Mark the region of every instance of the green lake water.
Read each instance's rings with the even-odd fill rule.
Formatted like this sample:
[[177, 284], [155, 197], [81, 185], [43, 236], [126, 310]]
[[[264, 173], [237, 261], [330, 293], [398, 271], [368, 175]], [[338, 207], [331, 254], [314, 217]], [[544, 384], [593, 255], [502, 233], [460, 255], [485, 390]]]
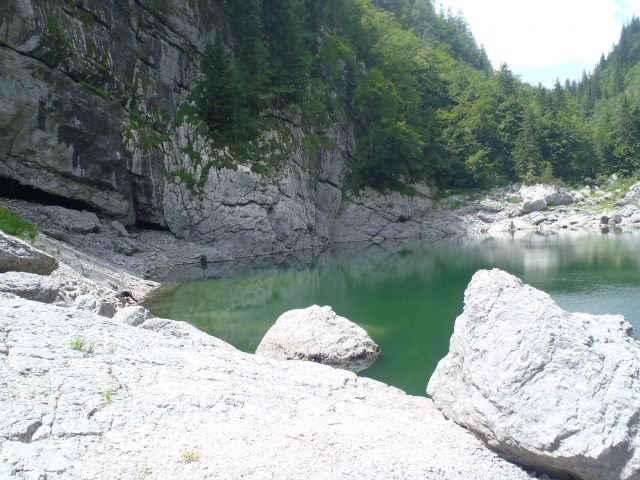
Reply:
[[309, 252], [210, 265], [205, 269], [193, 267], [169, 272], [161, 288], [145, 301], [145, 306], [158, 316], [186, 321], [244, 351], [253, 352], [263, 336], [282, 312], [315, 304], [332, 306], [336, 312], [364, 327], [384, 351], [383, 357], [361, 374], [395, 386], [413, 394], [424, 395], [426, 384], [438, 361], [446, 354], [455, 319], [462, 312], [464, 291], [473, 273], [480, 269], [498, 267], [522, 278], [526, 282], [551, 294], [562, 307], [571, 311], [624, 314], [637, 331], [640, 327], [640, 230], [604, 234], [597, 232], [564, 232], [546, 235], [531, 233], [523, 235], [449, 240], [427, 244], [383, 245], [355, 245], [314, 255]]

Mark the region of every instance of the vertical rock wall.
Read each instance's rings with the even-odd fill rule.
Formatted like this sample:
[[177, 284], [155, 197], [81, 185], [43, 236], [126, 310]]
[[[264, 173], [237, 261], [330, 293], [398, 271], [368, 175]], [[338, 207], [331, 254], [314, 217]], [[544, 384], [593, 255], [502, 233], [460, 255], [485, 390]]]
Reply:
[[[168, 227], [176, 236], [213, 245], [235, 257], [302, 249], [334, 242], [424, 236], [425, 220], [431, 204], [427, 198], [417, 197], [408, 201], [387, 198], [370, 191], [362, 198], [345, 201], [342, 191], [347, 174], [346, 159], [355, 149], [354, 133], [346, 120], [321, 131], [313, 125], [304, 125], [295, 113], [282, 117], [288, 151], [267, 174], [249, 164], [235, 168], [218, 168], [214, 158], [222, 154], [198, 134], [198, 129], [184, 113], [189, 91], [197, 77], [201, 56], [217, 34], [228, 39], [224, 17], [217, 0], [4, 0], [0, 17], [0, 189], [3, 177], [81, 203], [94, 212], [129, 223], [142, 222]], [[312, 136], [328, 137], [333, 146], [309, 146]]]

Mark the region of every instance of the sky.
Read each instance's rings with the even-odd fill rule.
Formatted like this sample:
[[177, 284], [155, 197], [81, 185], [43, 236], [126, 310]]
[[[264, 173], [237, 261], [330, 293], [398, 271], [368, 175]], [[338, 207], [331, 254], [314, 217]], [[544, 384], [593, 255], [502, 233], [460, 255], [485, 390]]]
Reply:
[[600, 59], [601, 54], [607, 54], [618, 40], [622, 26], [630, 20], [634, 14], [640, 17], [640, 0], [442, 0], [434, 3], [442, 3], [445, 9], [451, 8], [454, 13], [461, 11], [477, 42], [483, 45], [495, 69], [505, 61], [511, 70], [525, 81], [534, 85], [541, 83], [546, 86], [552, 86], [558, 77], [563, 84], [566, 78], [580, 80], [583, 70], [590, 72]]

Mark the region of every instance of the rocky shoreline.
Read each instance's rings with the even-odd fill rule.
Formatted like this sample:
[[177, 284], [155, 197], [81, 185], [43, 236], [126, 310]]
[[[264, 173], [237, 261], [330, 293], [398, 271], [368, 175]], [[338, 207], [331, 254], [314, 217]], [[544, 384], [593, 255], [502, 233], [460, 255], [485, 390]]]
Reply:
[[[175, 239], [169, 231], [135, 230], [88, 212], [1, 198], [0, 203], [34, 222], [42, 233], [31, 246], [2, 234], [3, 252], [15, 262], [0, 272], [0, 410], [0, 478], [58, 479], [121, 478], [309, 478], [410, 478], [447, 479], [542, 478], [546, 475], [528, 472], [484, 447], [480, 440], [439, 413], [430, 399], [411, 396], [378, 382], [311, 362], [271, 360], [242, 352], [183, 323], [143, 315], [131, 321], [115, 315], [115, 292], [128, 289], [140, 300], [159, 284], [150, 279], [156, 271], [180, 265], [230, 261], [233, 257], [212, 247]], [[600, 191], [566, 193], [564, 206], [545, 196], [558, 194], [558, 187], [539, 187], [530, 194], [543, 197], [544, 205], [516, 185], [478, 195], [448, 196], [419, 221], [429, 222], [429, 238], [589, 228], [613, 229], [640, 224], [637, 199], [624, 203], [639, 187], [611, 194]], [[30, 255], [56, 263], [57, 267], [35, 274]], [[544, 461], [530, 463], [538, 471], [546, 471]], [[374, 244], [394, 237], [372, 238]], [[478, 428], [464, 421], [460, 421], [475, 432]], [[520, 464], [528, 462], [506, 454]], [[531, 205], [541, 210], [527, 212]], [[548, 471], [566, 472], [554, 467]]]
[[[406, 395], [403, 391], [346, 371], [307, 361], [279, 361], [245, 353], [182, 322], [124, 312], [136, 307], [120, 310], [113, 318], [59, 294], [45, 303], [22, 298], [23, 292], [0, 293], [0, 407], [0, 478], [45, 479], [288, 478], [375, 478], [456, 480], [508, 478], [517, 479], [542, 478], [504, 460], [483, 446], [472, 434], [444, 418], [427, 398]], [[1, 237], [12, 245], [12, 257], [22, 259], [22, 270], [34, 257], [48, 259], [48, 255], [10, 237]], [[76, 290], [89, 289], [94, 296], [100, 294], [97, 283], [87, 280], [75, 284]], [[56, 283], [55, 272], [62, 268], [66, 275], [71, 269], [61, 264], [53, 273], [41, 277]], [[0, 273], [0, 284], [6, 285], [5, 276], [16, 272]]]

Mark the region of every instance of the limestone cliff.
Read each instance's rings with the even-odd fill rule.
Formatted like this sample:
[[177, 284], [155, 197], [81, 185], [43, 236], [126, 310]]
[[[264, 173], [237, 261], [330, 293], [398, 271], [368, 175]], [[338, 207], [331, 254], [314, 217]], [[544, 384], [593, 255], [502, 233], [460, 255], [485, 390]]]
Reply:
[[[226, 22], [218, 1], [210, 0], [4, 0], [0, 26], [0, 183], [16, 182], [73, 201], [94, 212], [132, 224], [137, 222], [168, 227], [176, 236], [218, 246], [234, 257], [308, 248], [337, 241], [435, 236], [424, 224], [432, 203], [424, 196], [388, 199], [373, 192], [357, 200], [344, 201], [343, 188], [347, 172], [346, 160], [354, 148], [353, 131], [348, 121], [335, 119], [334, 124], [321, 130], [298, 121], [294, 113], [281, 119], [289, 147], [280, 163], [266, 175], [246, 164], [235, 169], [218, 167], [210, 160], [214, 152], [183, 114], [189, 92], [198, 76], [201, 56], [216, 34], [228, 39]], [[314, 144], [312, 139], [320, 133], [331, 141], [331, 147]]]

